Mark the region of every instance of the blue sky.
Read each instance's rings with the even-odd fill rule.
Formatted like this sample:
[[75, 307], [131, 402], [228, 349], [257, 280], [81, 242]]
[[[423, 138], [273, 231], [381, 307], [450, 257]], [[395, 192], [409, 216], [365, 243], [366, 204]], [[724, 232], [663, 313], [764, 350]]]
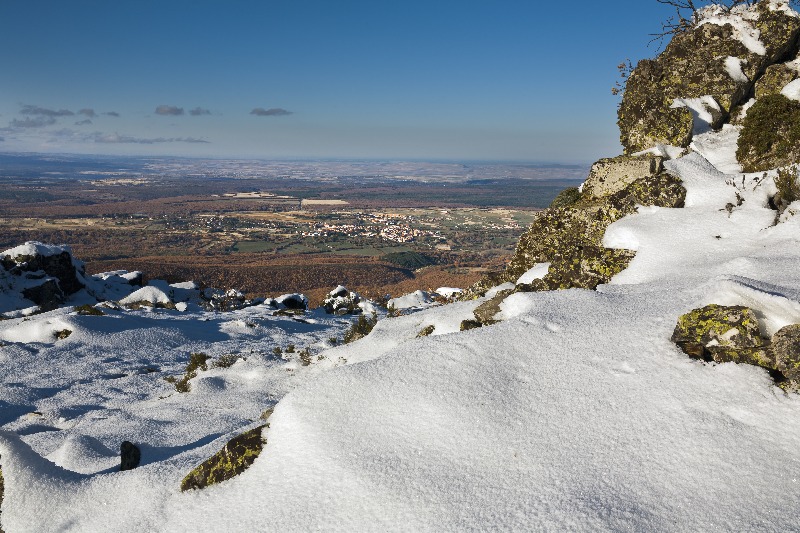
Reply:
[[16, 151], [272, 158], [315, 158], [463, 159], [586, 162], [620, 152], [615, 121], [618, 98], [609, 93], [618, 76], [616, 65], [626, 58], [637, 60], [657, 53], [647, 40], [671, 11], [653, 0], [547, 2], [487, 0], [385, 2], [381, 0], [207, 1], [1, 0], [0, 17], [0, 151]]

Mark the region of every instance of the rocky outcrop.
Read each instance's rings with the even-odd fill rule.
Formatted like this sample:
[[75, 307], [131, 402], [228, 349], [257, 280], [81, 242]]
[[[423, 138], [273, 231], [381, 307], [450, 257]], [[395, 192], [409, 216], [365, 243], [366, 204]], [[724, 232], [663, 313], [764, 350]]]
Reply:
[[[685, 190], [678, 179], [662, 172], [637, 179], [621, 190], [609, 195], [597, 198], [584, 193], [579, 201], [568, 207], [547, 209], [539, 214], [530, 227], [520, 238], [515, 253], [505, 271], [485, 277], [473, 287], [467, 296], [483, 295], [490, 287], [506, 282], [516, 282], [521, 276], [535, 265], [541, 263], [551, 263], [546, 276], [530, 283], [516, 286], [518, 291], [533, 291], [578, 288], [594, 289], [627, 267], [634, 255], [631, 251], [605, 248], [601, 243], [608, 225], [636, 211], [636, 205], [654, 205], [662, 207], [682, 207], [685, 199]], [[643, 158], [647, 169], [654, 159]]]
[[218, 452], [192, 470], [181, 482], [181, 490], [200, 489], [235, 477], [251, 466], [262, 450], [265, 443], [262, 437], [262, 430], [269, 425], [261, 425], [246, 432], [232, 439]]
[[745, 172], [757, 172], [790, 165], [800, 162], [800, 102], [794, 101], [780, 94], [771, 94], [758, 99], [748, 111], [743, 123], [738, 143], [737, 157]]
[[[771, 9], [771, 2], [763, 1], [750, 8], [754, 16], [740, 21], [745, 27], [736, 28], [725, 20], [720, 8], [708, 8], [699, 14], [700, 21], [691, 28], [675, 35], [664, 51], [656, 59], [640, 61], [628, 78], [618, 114], [618, 123], [621, 134], [620, 140], [628, 155], [661, 144], [687, 147], [692, 138], [692, 116], [686, 108], [678, 106], [687, 99], [712, 99], [720, 112], [709, 120], [711, 127], [718, 128], [725, 121], [734, 107], [745, 102], [752, 92], [754, 81], [761, 77], [769, 66], [779, 62], [795, 49], [800, 29], [800, 20], [778, 9]], [[742, 37], [742, 30], [751, 35]], [[760, 36], [758, 42], [752, 38], [756, 35]]]
[[22, 290], [23, 297], [38, 305], [42, 311], [49, 311], [55, 309], [65, 302], [66, 298], [56, 279], [50, 278], [46, 278], [38, 285], [26, 288]]

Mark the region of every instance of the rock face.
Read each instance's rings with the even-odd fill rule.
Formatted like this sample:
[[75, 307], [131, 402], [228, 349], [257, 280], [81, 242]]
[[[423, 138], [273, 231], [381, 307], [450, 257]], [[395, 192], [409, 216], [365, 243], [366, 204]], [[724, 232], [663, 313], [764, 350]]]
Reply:
[[43, 280], [41, 284], [23, 289], [22, 294], [26, 299], [30, 300], [39, 306], [42, 311], [49, 311], [55, 309], [65, 301], [65, 295], [61, 289], [57, 280], [52, 278], [48, 278]]
[[745, 172], [756, 172], [789, 165], [800, 162], [800, 102], [794, 101], [780, 94], [771, 94], [758, 99], [748, 111], [744, 120], [737, 151], [737, 157]]
[[711, 126], [717, 128], [726, 120], [733, 108], [745, 102], [753, 90], [754, 81], [762, 76], [768, 67], [782, 60], [795, 48], [800, 30], [800, 20], [778, 9], [771, 9], [771, 2], [761, 1], [749, 10], [752, 15], [742, 22], [752, 35], [759, 35], [760, 42], [744, 38], [740, 40], [742, 29], [725, 22], [720, 6], [706, 8], [700, 12], [700, 23], [674, 37], [657, 59], [640, 61], [628, 78], [618, 114], [618, 123], [621, 134], [620, 139], [627, 155], [648, 149], [658, 144], [665, 144], [686, 147], [691, 140], [693, 127], [692, 114], [685, 108], [675, 108], [676, 99], [712, 99], [719, 107], [719, 114], [710, 120]]
[[182, 481], [180, 490], [199, 489], [234, 477], [248, 468], [260, 454], [264, 444], [261, 431], [268, 425], [262, 425], [246, 432], [232, 439], [217, 453], [191, 471]]
[[601, 159], [592, 165], [589, 175], [582, 188], [582, 193], [595, 198], [601, 198], [615, 193], [624, 189], [639, 178], [649, 178], [658, 174], [663, 170], [663, 158], [656, 156], [633, 157], [629, 156], [622, 156], [618, 157]]

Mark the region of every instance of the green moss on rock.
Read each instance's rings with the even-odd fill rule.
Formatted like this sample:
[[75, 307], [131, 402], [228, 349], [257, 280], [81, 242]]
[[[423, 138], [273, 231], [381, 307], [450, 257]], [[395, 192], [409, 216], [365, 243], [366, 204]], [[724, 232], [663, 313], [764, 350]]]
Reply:
[[791, 100], [780, 94], [772, 94], [757, 100], [747, 113], [738, 142], [737, 157], [745, 172], [756, 172], [800, 163], [800, 102]]
[[417, 338], [426, 337], [431, 335], [435, 330], [435, 326], [433, 325], [429, 325], [425, 327], [417, 334]]
[[769, 368], [774, 368], [774, 361], [768, 350], [769, 341], [761, 336], [758, 321], [753, 310], [743, 306], [725, 306], [713, 304], [701, 308], [695, 309], [679, 317], [671, 339], [690, 357], [709, 361], [746, 363]]
[[193, 469], [181, 482], [181, 490], [200, 489], [235, 477], [251, 466], [262, 450], [265, 442], [262, 437], [262, 431], [268, 425], [262, 425], [246, 432], [232, 439], [217, 453]]

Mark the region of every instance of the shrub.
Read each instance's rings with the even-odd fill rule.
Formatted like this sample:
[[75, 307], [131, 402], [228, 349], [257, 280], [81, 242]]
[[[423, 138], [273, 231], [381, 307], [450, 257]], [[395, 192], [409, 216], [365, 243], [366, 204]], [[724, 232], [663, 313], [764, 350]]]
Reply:
[[778, 170], [778, 175], [775, 179], [775, 183], [777, 187], [778, 192], [773, 201], [778, 210], [781, 212], [791, 203], [800, 199], [800, 183], [798, 183], [798, 177], [796, 167], [784, 168]]
[[55, 331], [54, 334], [55, 338], [59, 340], [63, 340], [67, 338], [71, 335], [72, 331], [67, 329], [62, 329], [64, 330]]
[[212, 368], [228, 368], [232, 366], [241, 356], [231, 353], [229, 354], [224, 354], [215, 360], [212, 364]]
[[417, 334], [417, 338], [424, 337], [426, 337], [432, 334], [435, 330], [435, 326], [433, 325], [429, 325], [424, 328]]
[[207, 365], [208, 355], [200, 352], [198, 353], [192, 353], [190, 356], [190, 360], [186, 367], [184, 377], [175, 382], [176, 391], [182, 393], [191, 391], [189, 380], [197, 376], [198, 369], [204, 371], [208, 369]]
[[106, 314], [99, 309], [87, 304], [83, 305], [74, 307], [74, 311], [79, 315], [86, 316], [103, 316]]
[[345, 344], [353, 342], [369, 334], [377, 323], [377, 316], [374, 312], [371, 317], [367, 317], [364, 315], [360, 315], [356, 321], [352, 324], [350, 328], [345, 334], [343, 340]]

